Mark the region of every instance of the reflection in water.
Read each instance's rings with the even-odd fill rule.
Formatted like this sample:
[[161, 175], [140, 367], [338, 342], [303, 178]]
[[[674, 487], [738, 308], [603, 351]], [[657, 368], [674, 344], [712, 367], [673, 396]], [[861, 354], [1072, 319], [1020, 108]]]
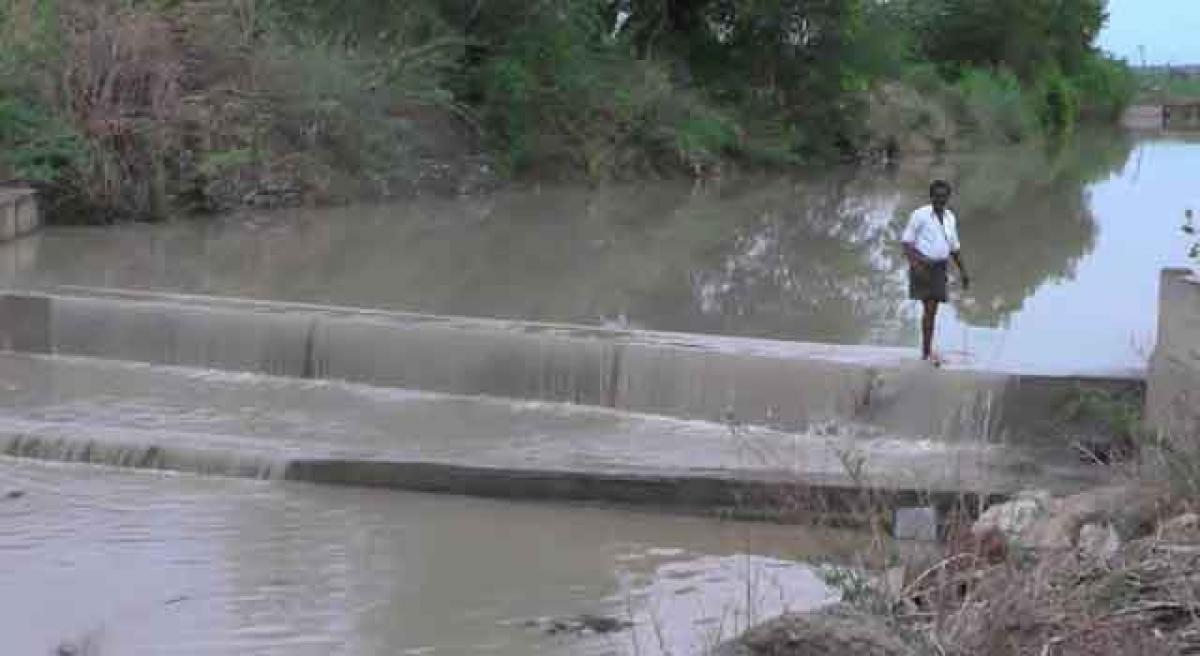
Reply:
[[744, 217], [720, 243], [717, 265], [692, 271], [693, 291], [690, 316], [678, 323], [700, 331], [849, 343], [881, 340], [881, 336], [896, 332], [896, 300], [903, 291], [890, 274], [893, 263], [889, 253], [888, 228], [895, 195], [874, 180], [835, 177], [817, 182], [766, 186], [740, 196], [736, 206], [714, 208], [727, 216]]
[[[969, 351], [979, 366], [1038, 368], [1048, 349], [1018, 335], [1032, 299], [1056, 290], [1076, 294], [1080, 268], [1103, 252], [1101, 222], [1131, 222], [1141, 217], [1110, 214], [1097, 198], [1115, 206], [1124, 202], [1102, 191], [1118, 184], [1126, 199], [1151, 180], [1171, 175], [1149, 159], [1143, 168], [1124, 167], [1132, 144], [1119, 134], [1086, 135], [1057, 147], [1024, 146], [983, 151], [894, 171], [831, 170], [794, 178], [750, 177], [699, 190], [687, 184], [661, 183], [596, 189], [557, 187], [510, 190], [480, 199], [418, 201], [401, 205], [299, 211], [163, 225], [49, 230], [36, 240], [0, 247], [0, 283], [12, 286], [70, 284], [162, 289], [456, 314], [517, 318], [850, 343], [915, 344], [915, 311], [905, 298], [904, 264], [895, 243], [909, 211], [924, 202], [931, 177], [950, 178], [976, 288], [961, 297], [939, 326], [939, 341], [952, 350]], [[1138, 366], [1139, 358], [1125, 349], [1081, 354], [1054, 367], [1099, 370]], [[1148, 232], [1139, 260], [1126, 262], [1130, 275], [1153, 280], [1168, 247]], [[1083, 329], [1076, 317], [1060, 315], [1038, 337], [1062, 345], [1054, 335]], [[1127, 311], [1144, 319], [1139, 331], [1153, 328], [1152, 295], [1127, 301]], [[1200, 161], [1200, 143], [1142, 144], [1138, 149], [1175, 148]], [[1187, 193], [1182, 185], [1147, 206], [1155, 213]]]
[[[830, 593], [809, 568], [793, 561], [814, 554], [845, 554], [862, 545], [859, 536], [759, 524], [742, 524], [577, 507], [492, 502], [474, 499], [49, 465], [0, 459], [0, 606], [5, 654], [49, 654], [64, 643], [88, 654], [305, 655], [480, 654], [699, 654], [705, 641], [731, 637], [736, 629], [786, 609], [803, 610], [826, 602]], [[573, 618], [582, 614], [633, 619], [634, 628], [606, 635], [547, 634], [553, 618]]]
[[1127, 137], [1081, 138], [1049, 149], [1033, 146], [996, 153], [965, 163], [957, 173], [963, 193], [958, 202], [968, 233], [966, 244], [974, 270], [981, 273], [967, 301], [958, 304], [960, 319], [974, 326], [1001, 327], [1041, 285], [1073, 279], [1078, 263], [1094, 249], [1097, 229], [1092, 213], [1087, 185], [1105, 180], [1124, 165], [1131, 149]]

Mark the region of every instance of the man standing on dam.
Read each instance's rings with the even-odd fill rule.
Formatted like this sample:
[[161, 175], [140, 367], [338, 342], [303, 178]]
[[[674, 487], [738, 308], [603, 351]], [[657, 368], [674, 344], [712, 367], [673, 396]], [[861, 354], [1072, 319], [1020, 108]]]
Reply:
[[912, 213], [902, 235], [903, 249], [909, 264], [909, 295], [911, 299], [921, 301], [923, 309], [921, 326], [922, 334], [922, 359], [940, 367], [941, 360], [932, 347], [938, 305], [947, 301], [948, 261], [953, 259], [958, 268], [963, 289], [969, 289], [970, 279], [963, 262], [955, 215], [947, 206], [952, 193], [951, 185], [943, 180], [935, 180], [929, 187], [930, 204], [920, 207]]

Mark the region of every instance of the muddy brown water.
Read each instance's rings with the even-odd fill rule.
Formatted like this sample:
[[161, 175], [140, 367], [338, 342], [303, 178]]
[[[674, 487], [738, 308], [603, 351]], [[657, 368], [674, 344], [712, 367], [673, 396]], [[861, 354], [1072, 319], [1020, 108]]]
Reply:
[[381, 206], [295, 211], [153, 225], [50, 229], [33, 239], [0, 247], [0, 286], [43, 287], [63, 284], [152, 289], [407, 310], [440, 314], [500, 317], [846, 343], [916, 345], [916, 309], [906, 299], [903, 265], [896, 244], [907, 212], [923, 200], [930, 177], [947, 177], [958, 187], [954, 200], [975, 285], [971, 291], [954, 290], [955, 301], [939, 323], [939, 342], [951, 356], [981, 366], [1056, 374], [1126, 371], [1143, 367], [1154, 336], [1157, 269], [1186, 262], [1186, 246], [1180, 228], [1184, 208], [1198, 202], [1190, 172], [1200, 167], [1200, 142], [1175, 137], [1134, 142], [1120, 134], [1100, 134], [1055, 148], [990, 149], [893, 171], [831, 171], [788, 178], [744, 178], [703, 186], [660, 182], [629, 186], [519, 188], [480, 199], [426, 200]]
[[[1053, 149], [1027, 147], [988, 151], [893, 171], [831, 172], [809, 177], [728, 180], [702, 187], [669, 183], [592, 189], [564, 187], [512, 190], [482, 199], [442, 200], [104, 228], [54, 228], [0, 248], [0, 287], [33, 288], [76, 285], [163, 290], [469, 315], [820, 341], [912, 346], [916, 331], [895, 239], [932, 176], [953, 180], [975, 289], [957, 293], [938, 330], [944, 350], [977, 366], [1055, 373], [1107, 373], [1141, 368], [1153, 342], [1157, 270], [1185, 260], [1179, 217], [1197, 199], [1192, 174], [1200, 165], [1200, 143], [1176, 138], [1133, 142], [1120, 135], [1101, 135]], [[0, 459], [0, 630], [6, 654], [46, 654], [64, 645], [86, 654], [689, 654], [783, 608], [809, 608], [832, 595], [804, 562], [853, 551], [864, 536], [559, 505], [534, 505]], [[547, 632], [555, 621], [586, 613], [631, 619], [634, 627], [610, 635]], [[87, 416], [116, 413], [122, 425], [149, 421], [129, 398], [112, 398]], [[183, 401], [173, 416], [212, 421], [205, 408]], [[17, 408], [22, 385], [0, 391]], [[262, 426], [285, 425], [288, 417], [263, 417]], [[74, 378], [48, 387], [71, 390]]]
[[[859, 536], [759, 524], [724, 523], [576, 506], [535, 505], [460, 498], [39, 463], [0, 458], [0, 625], [5, 654], [51, 654], [63, 646], [83, 654], [135, 656], [169, 654], [391, 655], [494, 654], [690, 654], [784, 609], [802, 610], [827, 602], [833, 594], [802, 560], [848, 552], [862, 544]], [[555, 619], [569, 621], [585, 613], [632, 622], [632, 627], [611, 633], [551, 632]]]

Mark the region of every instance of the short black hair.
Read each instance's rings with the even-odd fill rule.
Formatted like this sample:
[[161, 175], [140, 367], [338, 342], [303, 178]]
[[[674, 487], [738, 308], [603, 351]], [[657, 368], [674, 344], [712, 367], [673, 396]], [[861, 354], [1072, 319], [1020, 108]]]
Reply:
[[944, 179], [936, 179], [929, 185], [929, 193], [931, 197], [937, 188], [944, 188], [948, 192], [952, 193], [953, 189], [952, 185]]

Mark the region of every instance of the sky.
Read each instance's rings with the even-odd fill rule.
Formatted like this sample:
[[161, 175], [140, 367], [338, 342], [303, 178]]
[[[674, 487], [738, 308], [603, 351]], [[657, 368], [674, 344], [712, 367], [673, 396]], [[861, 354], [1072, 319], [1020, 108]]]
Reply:
[[1139, 44], [1144, 45], [1146, 62], [1152, 64], [1172, 63], [1176, 64], [1187, 63], [1200, 64], [1200, 0], [1108, 0], [1109, 21], [1099, 40], [1099, 46], [1115, 55], [1126, 59], [1132, 64], [1140, 63]]

